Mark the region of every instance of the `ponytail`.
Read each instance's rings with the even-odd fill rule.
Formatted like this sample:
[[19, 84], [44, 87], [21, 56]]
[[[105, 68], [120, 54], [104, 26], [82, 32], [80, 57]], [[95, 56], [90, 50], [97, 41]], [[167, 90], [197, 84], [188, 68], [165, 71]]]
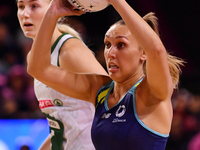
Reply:
[[[181, 59], [172, 55], [170, 55], [167, 51], [167, 57], [170, 73], [170, 74], [172, 78], [172, 80], [174, 84], [174, 88], [177, 88], [178, 87], [179, 79], [179, 75], [181, 74], [181, 70], [180, 66], [184, 66], [185, 61], [184, 61]], [[158, 19], [153, 12], [149, 12], [151, 13], [146, 14], [143, 18], [156, 33], [159, 37], [158, 21]], [[146, 68], [145, 70], [146, 65], [144, 63], [144, 73], [147, 73], [145, 72]]]
[[65, 23], [67, 19], [66, 15], [65, 17], [62, 17], [58, 20], [57, 25], [58, 30], [62, 33], [68, 33], [77, 38], [83, 41], [79, 33], [74, 29]]

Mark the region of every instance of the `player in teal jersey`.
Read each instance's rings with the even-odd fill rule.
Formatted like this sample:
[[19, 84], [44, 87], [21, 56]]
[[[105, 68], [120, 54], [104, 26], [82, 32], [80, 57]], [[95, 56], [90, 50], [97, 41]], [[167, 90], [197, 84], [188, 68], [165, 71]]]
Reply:
[[[28, 73], [47, 85], [66, 95], [76, 98], [91, 102], [96, 106], [96, 110], [92, 128], [92, 138], [94, 145], [97, 150], [119, 150], [123, 149], [130, 150], [164, 150], [171, 127], [173, 112], [171, 101], [173, 90], [178, 85], [180, 70], [180, 65], [183, 65], [183, 61], [173, 56], [168, 54], [159, 36], [158, 32], [157, 19], [153, 13], [148, 14], [142, 18], [138, 13], [131, 8], [125, 0], [107, 0], [113, 6], [123, 19], [112, 25], [106, 33], [104, 39], [105, 47], [104, 54], [107, 66], [109, 77], [96, 74], [78, 74], [70, 72], [54, 66], [49, 63], [50, 55], [47, 54], [50, 36], [53, 32], [57, 18], [66, 15], [72, 15], [78, 12], [71, 7], [66, 7], [67, 0], [54, 0], [47, 11], [31, 50], [33, 52], [28, 59]], [[51, 18], [52, 24], [47, 27], [46, 24]]]

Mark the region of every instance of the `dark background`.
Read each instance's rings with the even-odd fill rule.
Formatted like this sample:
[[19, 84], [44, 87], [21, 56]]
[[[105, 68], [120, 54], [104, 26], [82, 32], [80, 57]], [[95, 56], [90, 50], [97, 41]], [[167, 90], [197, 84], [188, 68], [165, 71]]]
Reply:
[[[180, 83], [180, 87], [186, 88], [192, 92], [196, 94], [200, 93], [199, 85], [200, 81], [198, 78], [200, 74], [200, 68], [199, 70], [200, 63], [199, 59], [200, 43], [200, 1], [198, 0], [126, 0], [142, 17], [150, 11], [154, 12], [159, 19], [161, 38], [164, 44], [169, 51], [173, 52], [174, 55], [182, 58], [188, 63], [182, 68], [183, 72], [181, 76]], [[79, 17], [72, 17], [78, 20], [83, 25], [85, 29], [84, 34], [86, 33], [85, 43], [94, 51], [98, 50], [98, 46], [102, 44], [104, 35], [109, 26], [121, 18], [115, 10], [110, 6], [103, 11], [92, 13], [87, 13]], [[19, 29], [19, 24], [16, 15], [17, 8], [16, 7], [15, 0], [0, 0], [0, 19], [8, 25], [10, 33], [14, 37], [16, 37], [16, 34]]]
[[[200, 130], [200, 82], [199, 78], [200, 74], [200, 10], [200, 0], [127, 0], [128, 3], [142, 16], [154, 11], [159, 20], [160, 34], [162, 40], [167, 50], [172, 54], [183, 59], [187, 62], [183, 68], [182, 66], [182, 73], [180, 77], [179, 90], [176, 91], [172, 98], [172, 102], [174, 111], [174, 116], [172, 124], [172, 128], [166, 150], [200, 150], [200, 148], [193, 149], [188, 146], [194, 136], [198, 134]], [[33, 91], [33, 84], [32, 79], [26, 72], [26, 56], [30, 48], [32, 41], [24, 37], [19, 25], [16, 13], [17, 11], [15, 0], [0, 0], [0, 119], [16, 119], [45, 118], [41, 113]], [[97, 58], [104, 67], [103, 50], [103, 44], [104, 34], [111, 25], [121, 18], [111, 5], [105, 9], [105, 10], [93, 13], [87, 13], [79, 17], [68, 17], [69, 24], [79, 31], [88, 47], [95, 52]], [[199, 137], [196, 143], [200, 143]]]

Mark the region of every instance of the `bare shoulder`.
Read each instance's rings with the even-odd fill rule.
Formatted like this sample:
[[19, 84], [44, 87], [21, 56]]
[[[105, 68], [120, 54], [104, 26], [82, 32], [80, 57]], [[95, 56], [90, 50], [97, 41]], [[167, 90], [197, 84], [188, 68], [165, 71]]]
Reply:
[[[148, 105], [150, 104], [152, 105], [157, 104], [162, 101], [170, 101], [171, 99], [171, 97], [172, 93], [168, 93], [168, 95], [163, 99], [159, 99], [156, 95], [157, 91], [151, 89], [151, 88], [148, 83], [146, 76], [143, 80], [138, 86], [136, 90], [136, 94], [140, 100], [144, 102], [143, 103]], [[161, 86], [160, 88], [162, 88]]]
[[71, 38], [70, 38], [64, 42], [61, 48], [60, 55], [63, 56], [64, 54], [64, 57], [67, 52], [67, 54], [72, 53], [74, 54], [79, 53], [88, 52], [92, 53], [92, 52], [85, 44], [82, 40], [74, 37], [73, 37]]
[[63, 44], [63, 47], [64, 49], [71, 50], [75, 48], [87, 48], [85, 49], [90, 50], [88, 48], [82, 40], [74, 37], [69, 39]]

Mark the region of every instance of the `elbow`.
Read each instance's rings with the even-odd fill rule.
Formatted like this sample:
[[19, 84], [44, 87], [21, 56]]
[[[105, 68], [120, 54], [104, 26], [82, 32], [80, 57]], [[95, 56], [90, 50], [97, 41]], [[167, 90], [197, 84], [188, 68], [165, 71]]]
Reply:
[[37, 78], [37, 77], [39, 73], [38, 71], [40, 70], [40, 69], [34, 66], [28, 64], [27, 67], [27, 73], [31, 76], [35, 78]]
[[159, 45], [159, 42], [156, 46], [155, 44], [154, 51], [155, 53], [159, 55], [162, 54], [166, 54], [166, 50], [163, 44], [161, 42]]
[[152, 58], [152, 60], [159, 60], [161, 58], [163, 61], [163, 58], [166, 58], [165, 60], [167, 60], [167, 56], [167, 52], [164, 46], [160, 45], [157, 45], [157, 46], [153, 48], [150, 52], [150, 54], [149, 52], [147, 57]]
[[[31, 52], [32, 51], [30, 51], [27, 56], [27, 73], [33, 77], [35, 77], [36, 72], [36, 68], [37, 68], [35, 65], [34, 66], [32, 61], [31, 60], [31, 56], [30, 58]], [[36, 65], [37, 65], [37, 64], [36, 63]]]
[[166, 53], [166, 49], [162, 42], [163, 41], [159, 41], [158, 43], [157, 41], [156, 47], [155, 47], [157, 52], [162, 53]]
[[145, 53], [146, 51], [147, 57], [151, 57], [149, 58], [153, 57], [154, 60], [156, 58], [159, 57], [157, 58], [162, 57], [165, 55], [166, 57], [167, 55], [166, 56], [167, 52], [163, 44], [159, 42], [156, 42], [154, 43], [149, 47], [145, 50], [144, 48]]
[[31, 56], [30, 53], [29, 53], [27, 57], [27, 73], [34, 78], [38, 78], [36, 79], [43, 77], [43, 76], [45, 72], [44, 71], [45, 69], [43, 68], [47, 68], [48, 64], [47, 66], [48, 63], [45, 63], [48, 61], [43, 61], [43, 62], [39, 59], [34, 59], [33, 57], [29, 57]]
[[27, 68], [27, 73], [33, 77], [34, 77], [34, 75], [35, 71], [34, 71], [33, 67], [31, 67], [28, 63]]

